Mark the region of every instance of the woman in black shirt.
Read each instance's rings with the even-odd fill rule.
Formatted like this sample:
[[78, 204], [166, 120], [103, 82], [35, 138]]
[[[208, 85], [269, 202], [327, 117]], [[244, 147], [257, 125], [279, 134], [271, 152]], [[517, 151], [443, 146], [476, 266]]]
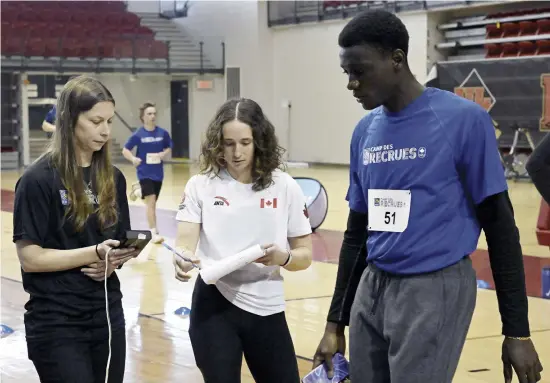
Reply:
[[[110, 351], [109, 382], [116, 383], [123, 381], [125, 362], [125, 325], [121, 299], [120, 283], [114, 270], [128, 260], [138, 255], [134, 249], [116, 249], [130, 225], [125, 176], [111, 164], [109, 142], [115, 103], [111, 93], [97, 80], [83, 75], [69, 80], [58, 99], [56, 130], [49, 150], [27, 169], [16, 184], [13, 223], [13, 236], [22, 270], [23, 287], [30, 295], [24, 318], [29, 359], [33, 361], [41, 382], [88, 383], [104, 382]], [[106, 316], [106, 293], [109, 301], [109, 317]], [[108, 319], [112, 330], [110, 335]]]

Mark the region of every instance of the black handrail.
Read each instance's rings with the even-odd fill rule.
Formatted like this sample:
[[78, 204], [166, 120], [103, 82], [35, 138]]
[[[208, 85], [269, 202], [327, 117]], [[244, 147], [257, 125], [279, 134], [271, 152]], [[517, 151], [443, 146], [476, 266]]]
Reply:
[[134, 128], [132, 128], [120, 114], [116, 111], [115, 110], [115, 115], [119, 118], [125, 127], [133, 133], [134, 132]]

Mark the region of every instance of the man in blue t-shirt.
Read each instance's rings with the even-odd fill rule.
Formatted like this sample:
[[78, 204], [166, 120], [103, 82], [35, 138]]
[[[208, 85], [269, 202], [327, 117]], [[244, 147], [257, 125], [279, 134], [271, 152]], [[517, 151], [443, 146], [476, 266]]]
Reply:
[[541, 364], [530, 337], [525, 283], [521, 247], [491, 118], [479, 105], [446, 91], [425, 87], [418, 83], [408, 67], [408, 33], [400, 18], [389, 12], [379, 10], [362, 13], [350, 21], [339, 34], [340, 62], [354, 97], [369, 112], [357, 125], [352, 136], [350, 148], [350, 183], [347, 195], [350, 211], [341, 251], [336, 285], [324, 335], [314, 357], [314, 367], [324, 362], [332, 370], [331, 357], [337, 352], [345, 352], [344, 327], [349, 324], [350, 373], [353, 383], [410, 382], [450, 383], [453, 379], [471, 321], [476, 301], [476, 276], [470, 256], [476, 249], [481, 229], [485, 231], [503, 326], [502, 358], [506, 383], [512, 380], [512, 365], [522, 383], [540, 381]]
[[[156, 108], [154, 103], [146, 102], [139, 108], [140, 118], [143, 124], [128, 140], [124, 146], [122, 154], [129, 161], [137, 168], [137, 177], [140, 183], [133, 185], [130, 197], [133, 200], [140, 196], [144, 200], [147, 207], [147, 219], [153, 236], [152, 243], [161, 243], [163, 239], [158, 232], [156, 218], [156, 205], [161, 189], [164, 176], [163, 159], [171, 152], [172, 142], [169, 132], [155, 125], [156, 117]], [[135, 157], [131, 152], [136, 146], [137, 148]]]
[[47, 113], [42, 124], [42, 130], [46, 132], [49, 139], [50, 138], [51, 138], [56, 129], [55, 123], [56, 119], [56, 106], [54, 105], [51, 110]]

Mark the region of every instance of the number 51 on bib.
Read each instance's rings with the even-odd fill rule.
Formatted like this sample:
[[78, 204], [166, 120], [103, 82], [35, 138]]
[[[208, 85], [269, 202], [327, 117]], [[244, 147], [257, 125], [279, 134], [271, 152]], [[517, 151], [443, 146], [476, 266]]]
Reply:
[[411, 203], [411, 194], [410, 190], [398, 190], [368, 189], [368, 229], [372, 231], [397, 232], [404, 232], [408, 226]]

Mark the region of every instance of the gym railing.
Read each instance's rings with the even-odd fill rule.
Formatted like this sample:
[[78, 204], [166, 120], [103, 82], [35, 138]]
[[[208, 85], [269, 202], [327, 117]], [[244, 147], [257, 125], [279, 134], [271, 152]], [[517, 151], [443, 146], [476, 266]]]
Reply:
[[[217, 65], [208, 60], [205, 54], [204, 42], [199, 42], [198, 50], [191, 49], [184, 53], [183, 60], [188, 55], [189, 63], [174, 62], [170, 54], [170, 41], [162, 41], [151, 39], [151, 37], [133, 33], [127, 34], [123, 33], [114, 37], [79, 38], [55, 37], [50, 38], [30, 37], [13, 34], [2, 36], [2, 70], [54, 70], [60, 73], [73, 71], [86, 72], [107, 72], [156, 73], [160, 72], [173, 73], [224, 73], [225, 61], [225, 44], [221, 42], [221, 62]], [[119, 65], [122, 59], [126, 65]], [[130, 59], [132, 64], [127, 64]]]
[[365, 10], [372, 9], [383, 9], [395, 13], [424, 10], [426, 11], [447, 8], [458, 8], [470, 6], [471, 4], [490, 3], [490, 1], [470, 1], [466, 0], [430, 1], [352, 1], [348, 0], [332, 1], [308, 1], [296, 0], [292, 1], [268, 1], [268, 27], [280, 25], [297, 24], [305, 22], [317, 22], [325, 20], [345, 19], [352, 17], [356, 14]]

